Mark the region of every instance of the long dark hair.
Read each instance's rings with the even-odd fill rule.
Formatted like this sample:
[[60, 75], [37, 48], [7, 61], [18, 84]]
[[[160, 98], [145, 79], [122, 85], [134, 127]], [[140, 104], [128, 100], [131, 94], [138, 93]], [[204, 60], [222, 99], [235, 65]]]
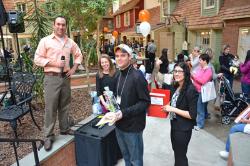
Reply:
[[[180, 62], [176, 64], [175, 64], [174, 68], [176, 68], [178, 66], [183, 69], [184, 78], [184, 82], [182, 87], [180, 91], [180, 93], [184, 92], [188, 87], [190, 83], [191, 84], [192, 83], [190, 77], [191, 76], [189, 66], [184, 62]], [[174, 84], [174, 88], [178, 89], [177, 88], [179, 87], [179, 83], [175, 81]]]
[[169, 64], [168, 57], [168, 49], [167, 48], [163, 48], [162, 50], [162, 54], [160, 58], [160, 59], [164, 61], [168, 64]]
[[250, 59], [250, 50], [248, 50], [247, 53], [244, 64], [246, 64]]

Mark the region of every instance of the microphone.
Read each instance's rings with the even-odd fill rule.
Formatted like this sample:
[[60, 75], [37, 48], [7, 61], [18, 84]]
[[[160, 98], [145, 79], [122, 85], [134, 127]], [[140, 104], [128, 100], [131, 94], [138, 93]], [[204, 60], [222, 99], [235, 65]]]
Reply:
[[[61, 61], [65, 61], [65, 56], [61, 56]], [[61, 67], [61, 75], [63, 73], [64, 69], [64, 67]]]

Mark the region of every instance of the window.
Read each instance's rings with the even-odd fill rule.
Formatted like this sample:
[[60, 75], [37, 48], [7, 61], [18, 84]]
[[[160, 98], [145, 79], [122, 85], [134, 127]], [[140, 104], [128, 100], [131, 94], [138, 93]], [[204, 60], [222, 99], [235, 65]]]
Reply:
[[205, 0], [205, 9], [208, 9], [216, 7], [215, 6], [215, 0]]
[[212, 34], [208, 31], [203, 31], [201, 32], [197, 32], [197, 38], [196, 45], [201, 46], [201, 49], [205, 49], [210, 47], [210, 34]]
[[168, 5], [167, 1], [163, 1], [162, 4], [162, 13], [163, 17], [167, 17], [169, 13], [168, 11], [168, 7], [167, 3]]
[[124, 14], [124, 26], [129, 26], [130, 24], [130, 12], [129, 11], [125, 13]]
[[26, 4], [24, 3], [17, 3], [16, 6], [18, 11], [20, 11], [24, 13], [26, 13]]
[[246, 53], [247, 55], [247, 50], [250, 50], [250, 44], [249, 46], [250, 40], [250, 27], [243, 27], [245, 28], [241, 28], [239, 29], [238, 44], [237, 54], [239, 57], [241, 62], [244, 62], [245, 61]]
[[116, 28], [120, 28], [121, 26], [121, 20], [120, 15], [117, 15], [116, 18]]

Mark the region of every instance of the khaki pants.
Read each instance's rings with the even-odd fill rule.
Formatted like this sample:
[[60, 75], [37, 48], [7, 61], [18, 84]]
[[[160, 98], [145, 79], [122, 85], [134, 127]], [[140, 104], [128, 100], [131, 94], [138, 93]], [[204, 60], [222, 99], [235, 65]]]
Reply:
[[61, 132], [66, 132], [69, 128], [68, 118], [68, 114], [70, 107], [71, 98], [70, 79], [66, 77], [54, 76], [49, 76], [45, 75], [44, 81], [45, 99], [45, 108], [44, 129], [44, 133], [45, 137], [49, 137], [53, 138], [52, 136], [54, 135], [53, 132], [57, 117], [57, 113], [58, 114], [59, 126]]

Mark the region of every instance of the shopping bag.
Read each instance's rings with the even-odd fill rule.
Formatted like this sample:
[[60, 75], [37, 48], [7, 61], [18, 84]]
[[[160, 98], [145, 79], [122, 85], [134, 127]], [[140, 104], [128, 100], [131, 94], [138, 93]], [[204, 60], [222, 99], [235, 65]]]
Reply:
[[213, 81], [209, 81], [211, 82], [208, 82], [205, 84], [201, 86], [201, 91], [202, 101], [203, 103], [207, 102], [216, 98], [216, 93], [215, 86]]
[[167, 105], [169, 103], [170, 99], [170, 90], [158, 89], [152, 89], [150, 95], [151, 103], [148, 109], [148, 116], [150, 116], [162, 118], [167, 118], [168, 114], [162, 110], [162, 106]]

